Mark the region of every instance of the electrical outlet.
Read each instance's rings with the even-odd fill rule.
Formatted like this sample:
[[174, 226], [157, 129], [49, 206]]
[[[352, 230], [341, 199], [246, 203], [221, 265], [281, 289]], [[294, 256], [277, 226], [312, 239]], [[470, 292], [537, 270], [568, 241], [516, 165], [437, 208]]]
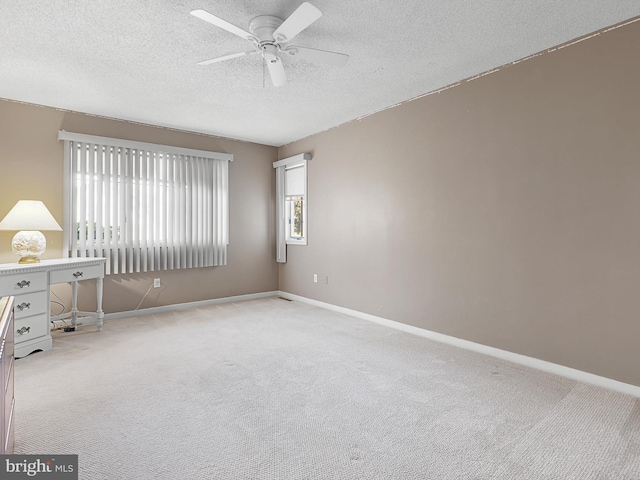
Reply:
[[319, 275], [315, 274], [314, 273], [313, 278], [314, 283], [317, 283], [318, 281], [318, 276]]
[[160, 278], [154, 278], [153, 287], [156, 288], [160, 288], [161, 286], [161, 282]]
[[330, 283], [329, 282], [328, 276], [324, 276], [324, 283], [326, 284]]

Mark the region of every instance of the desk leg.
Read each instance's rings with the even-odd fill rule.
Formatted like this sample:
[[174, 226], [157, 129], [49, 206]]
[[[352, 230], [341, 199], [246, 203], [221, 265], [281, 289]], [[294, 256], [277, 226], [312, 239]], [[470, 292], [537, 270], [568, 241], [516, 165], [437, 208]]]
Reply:
[[77, 307], [77, 290], [78, 286], [77, 281], [73, 281], [75, 282], [71, 282], [72, 286], [72, 309], [71, 311], [72, 325], [75, 330], [77, 327], [78, 310]]
[[96, 280], [97, 296], [97, 321], [98, 331], [102, 331], [104, 314], [102, 307], [103, 293], [103, 278], [99, 276]]

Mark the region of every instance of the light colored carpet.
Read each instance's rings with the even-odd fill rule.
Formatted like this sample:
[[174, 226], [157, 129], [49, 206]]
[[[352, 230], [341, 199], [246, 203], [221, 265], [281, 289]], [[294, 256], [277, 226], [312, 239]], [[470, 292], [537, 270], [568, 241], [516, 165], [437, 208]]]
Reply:
[[79, 454], [80, 479], [219, 479], [224, 480], [247, 479], [538, 479], [615, 480], [640, 478], [640, 401], [631, 397], [462, 350], [368, 322], [296, 302], [271, 298], [105, 322], [102, 334], [90, 326], [76, 333], [56, 333], [51, 352], [40, 352], [16, 361], [16, 454]]

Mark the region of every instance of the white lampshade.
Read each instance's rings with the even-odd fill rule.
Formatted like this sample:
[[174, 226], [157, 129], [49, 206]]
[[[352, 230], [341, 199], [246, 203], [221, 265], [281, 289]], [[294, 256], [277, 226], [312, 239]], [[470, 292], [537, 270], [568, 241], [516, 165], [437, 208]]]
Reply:
[[19, 200], [0, 223], [0, 230], [47, 230], [62, 231], [62, 229], [42, 201], [26, 200]]
[[12, 240], [12, 251], [20, 256], [20, 263], [31, 263], [38, 262], [40, 256], [46, 249], [46, 240], [43, 234], [38, 230], [50, 230], [61, 231], [62, 229], [48, 210], [42, 201], [20, 200], [9, 212], [0, 223], [0, 230], [19, 230]]

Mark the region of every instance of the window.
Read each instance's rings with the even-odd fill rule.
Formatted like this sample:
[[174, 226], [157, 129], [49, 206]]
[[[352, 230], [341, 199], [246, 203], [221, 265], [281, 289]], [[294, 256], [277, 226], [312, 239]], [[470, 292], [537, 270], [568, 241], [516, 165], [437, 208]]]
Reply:
[[65, 141], [65, 201], [64, 234], [68, 257], [107, 257], [106, 274], [113, 274], [226, 265], [228, 237], [228, 164], [233, 155], [69, 133], [60, 131], [58, 138]]
[[277, 240], [277, 261], [281, 263], [286, 262], [286, 244], [307, 245], [307, 163], [311, 158], [310, 154], [305, 153], [275, 162], [276, 176]]
[[297, 164], [285, 167], [285, 215], [286, 237], [286, 243], [297, 244], [306, 244], [306, 203], [305, 199], [306, 193], [305, 189], [306, 179], [306, 162], [301, 164]]

